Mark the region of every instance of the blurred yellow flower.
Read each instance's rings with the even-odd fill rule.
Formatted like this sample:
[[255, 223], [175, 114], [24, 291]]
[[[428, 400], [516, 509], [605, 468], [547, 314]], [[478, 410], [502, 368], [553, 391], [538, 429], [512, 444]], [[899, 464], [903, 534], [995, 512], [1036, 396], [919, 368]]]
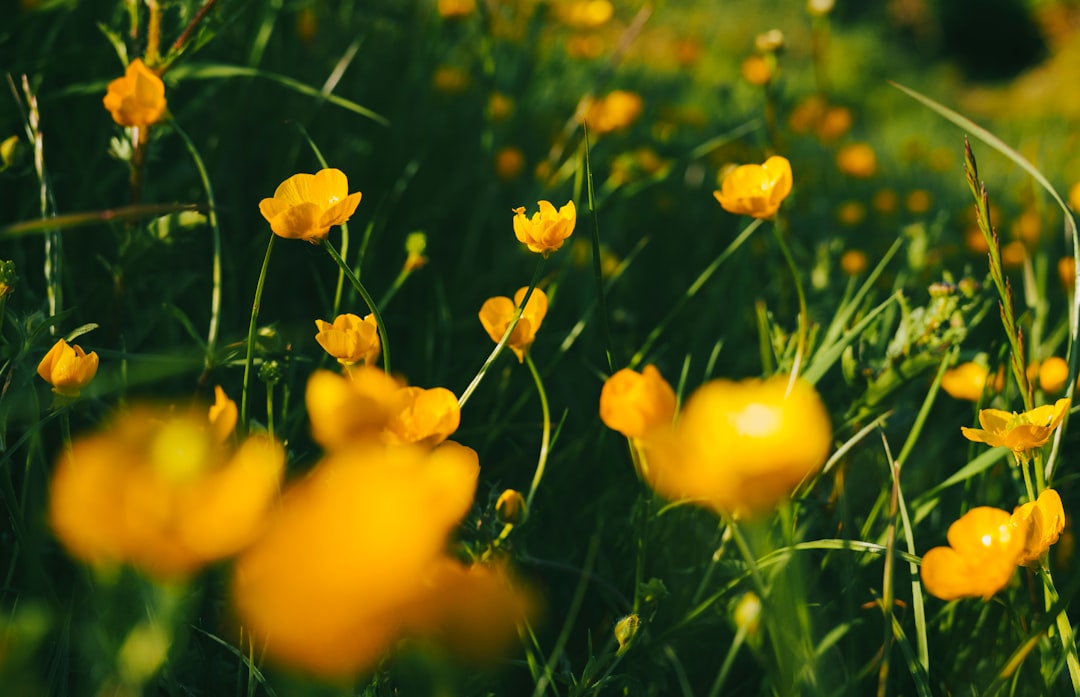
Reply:
[[840, 260], [840, 268], [847, 276], [857, 276], [864, 272], [868, 267], [869, 261], [865, 252], [855, 249], [850, 249], [845, 251]]
[[558, 19], [567, 26], [578, 29], [595, 29], [605, 24], [613, 17], [614, 8], [610, 0], [566, 0], [555, 5], [553, 9]]
[[600, 396], [599, 411], [601, 419], [605, 425], [629, 438], [641, 438], [654, 427], [671, 423], [676, 411], [676, 396], [670, 385], [653, 365], [647, 365], [640, 373], [628, 368], [617, 371], [605, 381]]
[[272, 198], [262, 199], [259, 204], [259, 211], [270, 224], [274, 233], [282, 237], [294, 239], [303, 239], [313, 244], [320, 242], [327, 237], [330, 227], [346, 223], [356, 209], [363, 195], [359, 192], [349, 194], [347, 176], [338, 169], [329, 168], [321, 170], [314, 175], [302, 173], [291, 176], [278, 186]]
[[835, 105], [827, 107], [816, 128], [816, 134], [820, 140], [828, 142], [835, 141], [849, 131], [853, 123], [854, 118], [850, 108]]
[[237, 561], [231, 589], [239, 619], [273, 660], [329, 678], [347, 677], [373, 667], [404, 636], [442, 636], [487, 650], [500, 625], [510, 634], [521, 605], [494, 569], [478, 566], [466, 569], [445, 551], [452, 531], [472, 505], [479, 469], [477, 454], [470, 449], [450, 441], [431, 451], [411, 446], [387, 447], [364, 438], [330, 454], [307, 476], [285, 493], [264, 536]]
[[1059, 278], [1063, 287], [1069, 292], [1072, 292], [1075, 286], [1075, 261], [1073, 257], [1068, 256], [1059, 259], [1057, 266]]
[[164, 84], [159, 76], [145, 65], [141, 59], [137, 58], [130, 62], [126, 69], [124, 77], [115, 79], [109, 83], [103, 104], [117, 124], [127, 127], [143, 127], [159, 122], [165, 113], [166, 103]]
[[[975, 402], [979, 401], [987, 390], [990, 379], [990, 371], [986, 366], [972, 361], [968, 361], [946, 371], [942, 378], [941, 385], [942, 389], [953, 398]], [[995, 384], [991, 383], [990, 390], [998, 389]]]
[[839, 170], [849, 176], [857, 178], [870, 178], [876, 173], [877, 167], [876, 154], [872, 147], [865, 143], [855, 143], [842, 147], [836, 155], [836, 163]]
[[1057, 400], [1054, 405], [1044, 405], [1020, 414], [994, 409], [982, 409], [979, 414], [980, 429], [961, 427], [963, 435], [971, 441], [985, 443], [994, 447], [1005, 447], [1018, 454], [1039, 447], [1047, 443], [1053, 430], [1059, 425], [1068, 410], [1071, 401], [1068, 397]]
[[585, 115], [585, 120], [591, 132], [595, 135], [600, 135], [612, 132], [629, 126], [639, 118], [643, 110], [644, 105], [642, 97], [638, 93], [622, 90], [614, 90], [606, 95], [594, 101], [589, 107]]
[[215, 386], [215, 403], [209, 408], [208, 417], [215, 442], [222, 443], [232, 436], [238, 421], [238, 409], [236, 403], [228, 397], [221, 386]]
[[786, 158], [779, 156], [772, 156], [761, 165], [750, 164], [737, 167], [725, 176], [720, 190], [714, 192], [714, 196], [726, 212], [747, 215], [757, 218], [769, 218], [775, 215], [784, 199], [790, 194], [792, 187], [792, 173], [790, 163]]
[[1023, 548], [1017, 563], [1028, 566], [1037, 566], [1041, 558], [1058, 539], [1064, 529], [1065, 523], [1065, 515], [1059, 494], [1054, 489], [1047, 489], [1040, 493], [1036, 501], [1017, 506], [1010, 519], [1020, 538], [1024, 541]]
[[78, 397], [82, 389], [95, 377], [99, 363], [98, 355], [94, 352], [86, 353], [79, 345], [70, 345], [61, 337], [42, 359], [37, 368], [38, 375], [53, 386], [53, 392], [66, 397]]
[[359, 363], [373, 365], [380, 355], [381, 348], [375, 316], [370, 314], [362, 319], [354, 314], [348, 313], [339, 315], [330, 323], [320, 319], [314, 320], [318, 330], [315, 338], [326, 352], [344, 366], [349, 366]]
[[789, 380], [785, 375], [764, 380], [752, 379], [735, 382], [719, 379], [702, 385], [688, 400], [674, 425], [651, 430], [646, 445], [647, 466], [643, 468], [646, 480], [657, 493], [670, 500], [686, 499], [725, 514], [745, 516], [768, 511], [790, 495], [798, 484], [821, 469], [833, 444], [830, 417], [813, 385], [798, 379], [788, 392]]
[[1024, 548], [1024, 536], [1017, 532], [1007, 511], [990, 507], [976, 507], [950, 525], [947, 535], [949, 546], [932, 548], [923, 557], [921, 567], [922, 583], [929, 594], [947, 601], [962, 598], [981, 597], [985, 602], [1008, 584], [1015, 572], [1018, 560]]
[[437, 9], [440, 16], [445, 19], [460, 19], [468, 16], [476, 11], [476, 4], [475, 0], [438, 0], [437, 5]]
[[[537, 332], [548, 310], [548, 298], [542, 289], [535, 288], [524, 308], [520, 319], [506, 344], [518, 357], [519, 363], [524, 361], [525, 354], [534, 341]], [[524, 298], [528, 288], [523, 286], [515, 294], [513, 300], [504, 296], [490, 298], [484, 303], [479, 312], [479, 320], [493, 341], [499, 342], [512, 321], [519, 305]]]
[[1069, 206], [1074, 210], [1072, 211], [1080, 212], [1080, 180], [1071, 186], [1067, 195]]
[[320, 445], [330, 450], [340, 447], [356, 439], [380, 434], [394, 415], [397, 404], [397, 394], [403, 385], [383, 371], [372, 366], [360, 365], [350, 369], [347, 377], [323, 370], [314, 372], [308, 380], [305, 397], [313, 439]]
[[523, 171], [525, 164], [525, 157], [523, 152], [519, 148], [511, 146], [506, 146], [497, 151], [495, 157], [495, 172], [499, 178], [508, 181], [514, 179]]
[[526, 217], [524, 207], [513, 209], [515, 216], [513, 222], [514, 231], [518, 241], [526, 245], [531, 252], [540, 253], [546, 256], [562, 247], [565, 240], [573, 233], [576, 223], [576, 209], [572, 200], [556, 211], [553, 205], [544, 199], [538, 202], [538, 211], [530, 218]]
[[757, 54], [752, 54], [743, 60], [740, 67], [740, 70], [743, 77], [749, 84], [757, 86], [763, 86], [772, 81], [776, 71], [776, 61], [774, 57]]
[[456, 431], [460, 423], [460, 410], [457, 398], [451, 390], [441, 387], [426, 389], [415, 387], [403, 387], [396, 393], [393, 413], [384, 430], [384, 440], [391, 445], [416, 443], [431, 447], [443, 442]]
[[1039, 384], [1042, 390], [1050, 395], [1062, 391], [1068, 378], [1068, 364], [1066, 360], [1058, 356], [1052, 356], [1043, 361], [1039, 367]]
[[163, 409], [136, 408], [119, 414], [103, 432], [77, 439], [61, 456], [52, 479], [49, 514], [52, 530], [72, 555], [92, 565], [129, 564], [160, 578], [185, 577], [208, 563], [231, 556], [252, 542], [260, 531], [265, 514], [276, 497], [285, 464], [284, 450], [273, 439], [260, 435], [249, 437], [234, 451], [219, 440], [216, 425], [194, 413], [179, 414]]

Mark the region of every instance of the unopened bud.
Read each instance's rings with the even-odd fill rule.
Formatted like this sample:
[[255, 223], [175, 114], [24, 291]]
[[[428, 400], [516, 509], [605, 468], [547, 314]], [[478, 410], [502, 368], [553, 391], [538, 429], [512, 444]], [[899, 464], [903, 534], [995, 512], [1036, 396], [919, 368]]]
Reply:
[[617, 622], [615, 626], [614, 633], [619, 646], [618, 652], [621, 653], [626, 649], [636, 635], [640, 626], [640, 620], [638, 614], [631, 614], [624, 617]]
[[778, 29], [773, 29], [758, 35], [755, 39], [755, 49], [762, 53], [774, 53], [783, 49], [785, 44], [785, 39], [783, 33]]
[[733, 612], [733, 617], [736, 627], [748, 636], [755, 636], [759, 630], [762, 605], [759, 597], [752, 592], [747, 592], [740, 598]]
[[505, 523], [512, 525], [517, 525], [524, 521], [527, 514], [526, 503], [522, 495], [518, 491], [511, 489], [507, 489], [498, 497], [495, 507], [496, 513], [499, 519]]
[[426, 250], [427, 241], [426, 234], [421, 231], [409, 233], [406, 239], [405, 248], [407, 255], [403, 270], [407, 273], [417, 270], [426, 264], [428, 260], [424, 254]]

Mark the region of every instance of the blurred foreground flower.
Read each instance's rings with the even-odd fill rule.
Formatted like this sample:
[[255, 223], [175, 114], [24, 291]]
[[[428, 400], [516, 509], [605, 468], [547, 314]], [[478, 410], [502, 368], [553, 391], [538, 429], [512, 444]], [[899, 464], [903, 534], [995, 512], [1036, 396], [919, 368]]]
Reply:
[[539, 211], [530, 218], [526, 217], [524, 206], [514, 209], [515, 216], [513, 222], [515, 234], [519, 242], [527, 245], [529, 250], [546, 256], [562, 247], [565, 240], [573, 233], [576, 223], [576, 209], [572, 200], [556, 211], [553, 205], [544, 199], [538, 202]]
[[128, 563], [155, 576], [170, 578], [191, 574], [203, 565], [235, 554], [254, 540], [276, 495], [284, 467], [284, 450], [274, 440], [262, 435], [251, 436], [234, 451], [218, 439], [218, 427], [203, 416], [176, 413], [163, 409], [137, 408], [119, 414], [103, 432], [75, 440], [70, 450], [61, 455], [51, 485], [50, 522], [57, 536], [71, 554], [92, 565]]
[[647, 482], [656, 492], [670, 500], [686, 499], [725, 514], [743, 516], [770, 510], [822, 467], [833, 443], [830, 418], [813, 385], [798, 379], [788, 392], [788, 377], [776, 376], [766, 380], [750, 379], [739, 382], [716, 380], [701, 386], [688, 400], [674, 425], [651, 431], [646, 446], [647, 465], [644, 473]]
[[380, 354], [380, 344], [375, 316], [370, 314], [362, 319], [354, 314], [348, 313], [339, 315], [330, 323], [320, 319], [314, 320], [318, 330], [316, 340], [326, 352], [344, 366], [350, 366], [357, 363], [373, 365]]
[[259, 204], [259, 211], [270, 224], [274, 233], [284, 238], [303, 239], [315, 245], [327, 237], [330, 227], [346, 223], [356, 209], [363, 195], [359, 192], [349, 194], [347, 176], [338, 169], [328, 168], [313, 174], [300, 173], [288, 178], [278, 186], [272, 198], [262, 199]]
[[942, 378], [941, 385], [945, 392], [955, 399], [977, 402], [981, 399], [988, 388], [988, 382], [990, 390], [999, 391], [1003, 385], [999, 385], [996, 379], [991, 382], [989, 369], [985, 365], [972, 361], [968, 361], [946, 371]]
[[961, 427], [962, 434], [971, 441], [985, 443], [993, 447], [1006, 447], [1018, 455], [1047, 443], [1053, 430], [1060, 424], [1071, 403], [1069, 398], [1058, 399], [1053, 405], [1044, 405], [1020, 414], [996, 409], [982, 409], [979, 414], [980, 429]]
[[1024, 535], [1018, 533], [1007, 511], [990, 507], [976, 507], [949, 526], [947, 537], [950, 546], [932, 548], [923, 557], [921, 567], [922, 582], [928, 593], [943, 600], [977, 597], [987, 600], [1008, 584], [1014, 573], [1020, 556], [1024, 549]]
[[404, 387], [396, 393], [393, 413], [384, 430], [384, 441], [392, 445], [405, 444], [420, 444], [432, 447], [444, 441], [457, 430], [460, 424], [460, 409], [456, 395], [448, 389], [441, 387], [426, 389], [418, 387]]
[[165, 113], [166, 103], [164, 84], [159, 76], [145, 65], [141, 59], [137, 58], [130, 62], [126, 69], [124, 77], [115, 79], [109, 83], [103, 104], [117, 124], [127, 127], [143, 127], [159, 122]]
[[1017, 563], [1028, 566], [1038, 566], [1041, 558], [1058, 539], [1064, 529], [1065, 515], [1059, 494], [1054, 489], [1047, 489], [1040, 493], [1036, 501], [1024, 504], [1016, 508], [1011, 517], [1011, 522], [1018, 532], [1018, 536], [1023, 540], [1023, 548]]
[[789, 160], [780, 156], [772, 156], [761, 165], [742, 165], [731, 171], [724, 179], [720, 190], [714, 192], [714, 196], [726, 211], [736, 214], [748, 215], [757, 218], [769, 218], [776, 214], [783, 200], [790, 194], [792, 187], [792, 173]]
[[450, 534], [472, 504], [480, 467], [474, 450], [449, 442], [432, 451], [411, 447], [388, 447], [364, 438], [330, 454], [304, 479], [287, 491], [265, 535], [237, 561], [232, 593], [240, 620], [273, 659], [325, 677], [346, 677], [371, 668], [404, 636], [439, 637], [457, 649], [485, 653], [513, 635], [513, 626], [524, 610], [524, 602], [509, 587], [498, 570], [483, 566], [465, 567], [446, 554]]
[[[536, 334], [548, 310], [548, 298], [542, 289], [535, 288], [524, 308], [520, 319], [506, 344], [518, 357], [519, 363], [524, 361], [525, 354], [534, 342]], [[519, 305], [524, 298], [528, 288], [523, 287], [518, 289], [512, 300], [504, 296], [490, 298], [482, 305], [479, 315], [481, 323], [493, 341], [498, 343], [511, 323]]]
[[617, 371], [605, 381], [601, 392], [599, 410], [601, 419], [605, 425], [629, 438], [640, 439], [651, 429], [671, 422], [676, 412], [676, 396], [670, 385], [653, 365], [647, 365], [640, 373], [628, 368]]
[[82, 389], [95, 377], [99, 363], [98, 355], [94, 352], [86, 353], [79, 345], [70, 345], [61, 337], [39, 363], [37, 370], [39, 376], [53, 386], [53, 392], [66, 397], [78, 397]]

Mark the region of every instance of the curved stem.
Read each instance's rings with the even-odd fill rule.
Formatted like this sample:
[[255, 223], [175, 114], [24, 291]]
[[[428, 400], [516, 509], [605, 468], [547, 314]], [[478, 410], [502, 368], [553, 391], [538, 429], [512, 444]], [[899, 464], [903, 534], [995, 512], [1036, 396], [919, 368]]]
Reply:
[[375, 319], [382, 349], [384, 369], [387, 374], [391, 374], [391, 355], [388, 337], [383, 319], [376, 304], [371, 296], [350, 267], [348, 266], [328, 239], [323, 239], [323, 246], [334, 260], [353, 286], [362, 298]]
[[541, 377], [531, 356], [526, 352], [525, 361], [534, 380], [541, 405], [543, 424], [542, 438], [540, 452], [536, 469], [529, 491], [526, 497], [526, 511], [530, 511], [535, 493], [542, 479], [546, 466], [549, 450], [551, 431], [551, 425], [550, 410], [548, 401]]
[[254, 341], [257, 320], [266, 276], [276, 235], [271, 233], [257, 283], [248, 330], [247, 343], [240, 412], [240, 426], [247, 432], [247, 407], [248, 391], [251, 369], [253, 363]]
[[799, 272], [782, 232], [780, 219], [778, 216], [773, 228], [773, 232], [792, 275], [799, 304], [799, 316], [798, 321], [796, 351], [792, 365], [788, 388], [788, 393], [792, 389], [799, 372], [806, 350], [809, 322], [806, 298]]

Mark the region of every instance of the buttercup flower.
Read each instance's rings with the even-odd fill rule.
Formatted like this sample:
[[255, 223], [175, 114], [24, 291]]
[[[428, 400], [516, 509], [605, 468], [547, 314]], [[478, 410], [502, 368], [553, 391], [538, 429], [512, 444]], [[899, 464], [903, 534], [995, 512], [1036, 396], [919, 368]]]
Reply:
[[396, 394], [397, 405], [383, 432], [384, 440], [392, 445], [410, 443], [424, 444], [430, 447], [442, 442], [456, 431], [460, 423], [460, 410], [457, 398], [450, 390], [440, 387], [425, 389], [417, 387], [403, 387]]
[[95, 377], [99, 363], [98, 355], [94, 352], [86, 353], [79, 345], [70, 345], [61, 337], [39, 363], [37, 370], [39, 376], [53, 386], [53, 392], [66, 397], [78, 397], [82, 389]]
[[651, 428], [672, 422], [676, 409], [676, 399], [674, 391], [653, 365], [647, 365], [641, 373], [628, 368], [619, 370], [606, 380], [601, 392], [599, 410], [600, 416], [605, 425], [629, 438], [642, 438]]
[[129, 63], [124, 76], [110, 82], [102, 102], [117, 124], [127, 127], [143, 127], [159, 122], [166, 111], [166, 102], [164, 84], [159, 76], [145, 65], [141, 59], [137, 58]]
[[343, 365], [348, 366], [358, 363], [373, 365], [379, 356], [381, 348], [375, 316], [370, 314], [362, 319], [354, 314], [341, 314], [336, 317], [332, 324], [320, 319], [314, 320], [318, 330], [315, 338], [325, 351]]
[[947, 535], [949, 546], [932, 548], [922, 557], [921, 576], [924, 587], [932, 595], [946, 601], [962, 598], [977, 597], [987, 600], [1007, 585], [1015, 572], [1018, 560], [1024, 548], [1024, 535], [1018, 533], [1007, 511], [990, 507], [976, 507], [950, 525]]
[[723, 513], [742, 516], [767, 511], [789, 495], [801, 481], [819, 471], [833, 445], [830, 418], [813, 385], [798, 379], [788, 393], [788, 377], [776, 376], [766, 380], [752, 379], [736, 382], [718, 379], [702, 386], [690, 397], [674, 425], [651, 430], [646, 445], [647, 464], [643, 473], [648, 484], [659, 494], [671, 500], [685, 499]]
[[1068, 378], [1068, 363], [1062, 358], [1058, 356], [1052, 356], [1043, 361], [1039, 367], [1038, 375], [1040, 388], [1048, 394], [1053, 394], [1062, 391]]
[[994, 390], [1000, 390], [996, 380], [991, 381], [989, 368], [974, 361], [968, 361], [946, 371], [942, 378], [941, 386], [947, 394], [956, 399], [978, 402], [983, 396], [988, 386]]
[[270, 224], [273, 232], [281, 237], [306, 240], [314, 244], [325, 239], [331, 227], [346, 222], [355, 211], [361, 199], [360, 191], [349, 195], [347, 176], [337, 168], [322, 169], [314, 175], [303, 173], [294, 175], [280, 184], [272, 197], [263, 199], [259, 204], [260, 212]]
[[1054, 489], [1047, 489], [1038, 495], [1037, 501], [1026, 503], [1016, 508], [1011, 517], [1011, 522], [1017, 532], [1018, 537], [1023, 541], [1023, 548], [1017, 563], [1028, 566], [1038, 566], [1040, 559], [1058, 539], [1064, 529], [1065, 515], [1060, 497]]
[[748, 215], [757, 218], [769, 218], [776, 214], [783, 200], [790, 194], [792, 187], [792, 173], [790, 163], [786, 158], [779, 156], [772, 156], [761, 165], [750, 164], [737, 167], [725, 176], [720, 190], [714, 192], [714, 196], [725, 210], [732, 213]]
[[284, 450], [275, 441], [262, 435], [249, 437], [235, 452], [222, 444], [207, 417], [192, 413], [178, 415], [171, 411], [140, 408], [121, 413], [105, 431], [76, 440], [61, 456], [52, 479], [49, 516], [55, 534], [72, 555], [92, 565], [130, 564], [160, 578], [185, 577], [207, 563], [235, 554], [254, 540], [277, 492], [284, 467]]
[[308, 380], [305, 398], [313, 439], [326, 449], [334, 449], [362, 437], [377, 435], [383, 431], [393, 416], [398, 403], [397, 393], [403, 386], [396, 380], [378, 368], [361, 365], [350, 370], [347, 377], [325, 370], [315, 371]]
[[577, 29], [595, 29], [605, 24], [613, 17], [614, 8], [610, 0], [571, 0], [556, 4], [553, 9], [559, 20], [568, 26]]
[[[346, 677], [374, 666], [402, 636], [466, 635], [482, 642], [492, 636], [491, 625], [513, 626], [515, 598], [488, 567], [464, 567], [445, 552], [450, 533], [471, 506], [480, 468], [473, 450], [449, 441], [433, 451], [411, 446], [388, 447], [364, 438], [332, 453], [305, 478], [286, 492], [264, 536], [237, 561], [232, 593], [239, 618], [273, 660], [327, 677]], [[478, 613], [470, 619], [461, 615], [462, 607]]]
[[614, 90], [591, 104], [585, 116], [585, 120], [590, 130], [596, 135], [608, 133], [627, 127], [637, 120], [642, 113], [644, 104], [641, 96], [636, 93], [622, 90]]
[[512, 489], [506, 489], [501, 493], [496, 502], [495, 506], [495, 510], [499, 520], [516, 526], [525, 520], [527, 513], [527, 505], [524, 496], [516, 490]]
[[238, 419], [238, 409], [235, 401], [229, 398], [220, 386], [215, 386], [215, 402], [209, 409], [208, 417], [215, 440], [220, 443], [226, 441], [234, 432]]
[[839, 150], [836, 156], [836, 163], [839, 170], [849, 176], [856, 178], [870, 178], [876, 173], [877, 167], [876, 154], [872, 147], [865, 143], [854, 143], [845, 146]]
[[516, 237], [521, 243], [526, 244], [530, 251], [547, 255], [559, 249], [567, 238], [573, 233], [576, 222], [576, 209], [572, 200], [557, 210], [550, 202], [541, 199], [538, 203], [539, 210], [530, 218], [526, 218], [524, 206], [514, 209], [515, 216], [513, 224]]
[[[548, 298], [542, 289], [535, 288], [523, 310], [521, 317], [506, 345], [514, 352], [520, 362], [524, 361], [525, 354], [534, 341], [537, 332], [548, 310]], [[481, 323], [493, 341], [498, 343], [512, 321], [515, 314], [528, 289], [522, 286], [515, 294], [513, 300], [504, 296], [490, 298], [482, 305], [479, 315]]]
[[1056, 401], [1054, 405], [1044, 405], [1020, 414], [994, 409], [982, 409], [979, 414], [981, 429], [961, 427], [962, 434], [971, 441], [985, 443], [994, 447], [1005, 447], [1017, 454], [1039, 447], [1047, 443], [1053, 430], [1060, 424], [1071, 403], [1070, 398], [1063, 398]]

